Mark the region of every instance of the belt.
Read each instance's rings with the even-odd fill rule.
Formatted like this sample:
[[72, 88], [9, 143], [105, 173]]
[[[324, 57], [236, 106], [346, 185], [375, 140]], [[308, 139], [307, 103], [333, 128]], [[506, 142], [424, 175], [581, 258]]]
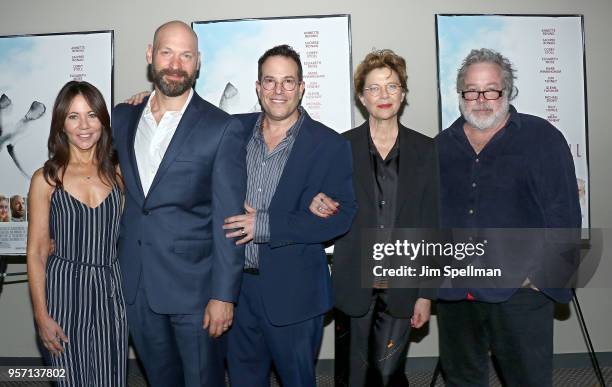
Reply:
[[244, 273], [252, 275], [259, 275], [259, 269], [257, 268], [244, 268], [243, 270], [243, 274]]
[[117, 295], [116, 288], [117, 286], [114, 280], [111, 270], [113, 266], [117, 261], [115, 258], [110, 265], [106, 265], [90, 263], [82, 262], [74, 260], [59, 256], [55, 254], [52, 254], [51, 257], [70, 263], [80, 266], [100, 268], [104, 270], [108, 279], [106, 283], [106, 290], [109, 297], [113, 298]]

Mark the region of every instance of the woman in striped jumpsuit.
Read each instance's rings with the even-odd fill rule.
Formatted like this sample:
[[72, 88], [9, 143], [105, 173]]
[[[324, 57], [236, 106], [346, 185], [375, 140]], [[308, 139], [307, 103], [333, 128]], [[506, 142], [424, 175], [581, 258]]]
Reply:
[[28, 197], [30, 214], [29, 218], [27, 251], [28, 273], [35, 321], [41, 341], [51, 354], [51, 365], [65, 370], [64, 377], [57, 380], [60, 386], [126, 386], [127, 329], [116, 249], [120, 216], [123, 204], [122, 181], [112, 146], [109, 114], [101, 93], [89, 83], [70, 81], [60, 90], [54, 105], [48, 144], [50, 159], [33, 176]]

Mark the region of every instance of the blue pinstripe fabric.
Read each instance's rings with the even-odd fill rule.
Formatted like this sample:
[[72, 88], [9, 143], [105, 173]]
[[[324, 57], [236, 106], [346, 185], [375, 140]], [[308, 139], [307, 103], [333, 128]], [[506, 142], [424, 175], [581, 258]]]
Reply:
[[55, 241], [54, 254], [49, 257], [46, 269], [46, 295], [49, 314], [63, 329], [70, 341], [64, 345], [65, 352], [57, 357], [52, 357], [52, 365], [66, 369], [66, 378], [59, 381], [59, 386], [126, 386], [127, 327], [124, 303], [120, 285], [120, 272], [116, 248], [122, 204], [122, 192], [115, 186], [103, 202], [95, 208], [89, 207], [62, 189], [56, 188], [51, 197], [50, 222], [51, 233]]
[[258, 268], [259, 261], [257, 244], [267, 242], [269, 238], [268, 208], [273, 197], [296, 138], [304, 118], [304, 110], [299, 106], [300, 115], [295, 124], [288, 130], [285, 138], [269, 153], [263, 137], [261, 121], [263, 114], [258, 119], [247, 147], [247, 189], [246, 200], [249, 205], [257, 210], [254, 239], [245, 246], [245, 268]]

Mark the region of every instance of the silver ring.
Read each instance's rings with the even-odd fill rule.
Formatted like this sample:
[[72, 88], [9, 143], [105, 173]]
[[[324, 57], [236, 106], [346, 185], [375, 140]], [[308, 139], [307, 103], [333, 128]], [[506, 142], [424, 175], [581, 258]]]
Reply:
[[246, 233], [244, 228], [242, 228], [241, 231], [241, 235], [245, 235], [245, 233]]
[[319, 206], [318, 209], [319, 212], [322, 212], [323, 211], [323, 207], [321, 206]]

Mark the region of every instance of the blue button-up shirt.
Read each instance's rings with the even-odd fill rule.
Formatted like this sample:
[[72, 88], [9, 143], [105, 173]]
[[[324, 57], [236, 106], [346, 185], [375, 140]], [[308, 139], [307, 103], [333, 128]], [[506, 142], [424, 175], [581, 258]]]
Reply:
[[442, 222], [444, 228], [580, 228], [581, 218], [578, 196], [578, 191], [573, 162], [569, 147], [561, 132], [545, 120], [534, 116], [519, 113], [511, 106], [509, 122], [493, 137], [480, 153], [476, 154], [469, 142], [463, 128], [465, 121], [462, 117], [437, 136], [437, 140], [440, 158]]
[[[461, 117], [437, 136], [440, 165], [441, 223], [444, 228], [581, 228], [581, 218], [577, 184], [572, 156], [568, 145], [561, 132], [544, 119], [518, 112], [511, 105], [509, 121], [486, 145], [477, 155], [464, 132], [465, 119]], [[445, 292], [440, 292], [442, 299]]]
[[300, 114], [298, 119], [292, 127], [288, 129], [286, 136], [273, 150], [269, 151], [264, 139], [262, 131], [263, 112], [259, 117], [247, 146], [247, 185], [246, 202], [257, 211], [254, 232], [254, 239], [245, 246], [245, 268], [259, 268], [259, 254], [258, 243], [264, 243], [269, 241], [269, 217], [268, 210], [290, 154], [306, 113], [302, 106], [298, 107]]

